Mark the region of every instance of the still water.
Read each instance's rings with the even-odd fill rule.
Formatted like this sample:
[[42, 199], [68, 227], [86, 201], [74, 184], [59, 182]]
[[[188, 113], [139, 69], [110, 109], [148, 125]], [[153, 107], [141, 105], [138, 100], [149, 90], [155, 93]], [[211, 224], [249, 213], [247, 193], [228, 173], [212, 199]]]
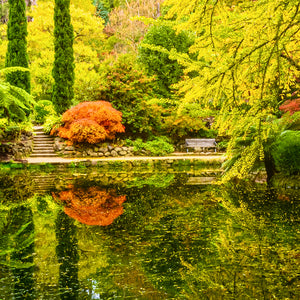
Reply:
[[32, 171], [19, 170], [0, 173], [0, 299], [206, 299], [300, 299], [299, 192], [297, 188], [268, 188], [265, 183], [242, 182], [220, 186], [214, 182], [215, 170], [199, 170], [192, 173], [167, 171], [151, 172], [104, 172], [89, 169]]

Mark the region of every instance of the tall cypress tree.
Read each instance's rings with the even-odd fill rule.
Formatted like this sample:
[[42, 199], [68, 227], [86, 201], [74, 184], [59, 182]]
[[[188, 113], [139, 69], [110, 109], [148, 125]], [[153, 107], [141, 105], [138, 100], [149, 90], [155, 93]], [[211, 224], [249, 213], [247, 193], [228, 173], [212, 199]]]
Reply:
[[74, 81], [74, 67], [73, 44], [74, 37], [73, 28], [71, 23], [70, 10], [70, 0], [55, 0], [54, 19], [54, 36], [55, 40], [54, 44], [55, 48], [55, 55], [54, 66], [52, 72], [53, 77], [55, 82], [53, 88], [52, 100], [55, 108], [58, 113], [62, 113], [71, 106], [74, 93], [73, 89]]
[[[27, 35], [27, 29], [26, 6], [24, 0], [9, 0], [9, 18], [7, 30], [8, 42], [8, 47], [7, 49], [5, 67], [13, 67], [18, 66], [28, 68], [27, 41], [26, 39]], [[7, 81], [14, 85], [23, 89], [30, 93], [30, 73], [18, 71], [7, 75]]]

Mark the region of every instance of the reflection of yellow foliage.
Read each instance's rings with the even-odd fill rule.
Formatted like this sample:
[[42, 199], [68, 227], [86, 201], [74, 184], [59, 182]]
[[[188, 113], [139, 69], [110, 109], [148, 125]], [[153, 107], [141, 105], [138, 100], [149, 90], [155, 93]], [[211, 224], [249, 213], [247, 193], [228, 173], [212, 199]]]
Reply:
[[114, 192], [108, 192], [97, 187], [91, 187], [86, 189], [80, 188], [74, 188], [72, 185], [70, 190], [59, 192], [59, 199], [67, 203], [64, 210], [66, 214], [82, 223], [89, 225], [98, 225], [105, 226], [109, 225], [119, 216], [123, 213], [123, 209], [122, 204], [126, 200], [126, 196], [118, 196], [114, 195]]

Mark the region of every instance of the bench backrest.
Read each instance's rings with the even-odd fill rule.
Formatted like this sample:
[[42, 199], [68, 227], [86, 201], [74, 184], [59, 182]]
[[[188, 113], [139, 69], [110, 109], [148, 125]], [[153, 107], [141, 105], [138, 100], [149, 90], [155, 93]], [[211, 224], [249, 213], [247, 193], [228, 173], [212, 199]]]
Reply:
[[201, 147], [205, 148], [216, 147], [216, 144], [215, 139], [186, 139], [185, 142], [185, 146], [188, 147]]

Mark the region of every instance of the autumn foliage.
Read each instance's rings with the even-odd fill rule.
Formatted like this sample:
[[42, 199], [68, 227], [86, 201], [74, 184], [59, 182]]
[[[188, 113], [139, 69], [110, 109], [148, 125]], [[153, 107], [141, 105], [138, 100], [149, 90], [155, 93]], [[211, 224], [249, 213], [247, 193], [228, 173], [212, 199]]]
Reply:
[[124, 127], [121, 123], [122, 119], [122, 113], [112, 107], [111, 103], [104, 101], [96, 101], [94, 102], [83, 102], [65, 112], [62, 116], [62, 121], [64, 125], [57, 129], [57, 132], [51, 132], [51, 134], [57, 133], [61, 137], [69, 140], [73, 142], [86, 142], [92, 144], [97, 143], [106, 139], [114, 139], [116, 133], [120, 133], [125, 131]]
[[283, 103], [279, 108], [282, 111], [286, 113], [287, 112], [289, 112], [292, 116], [295, 112], [300, 111], [300, 98], [299, 98], [292, 100], [288, 100]]
[[123, 213], [123, 209], [122, 204], [126, 199], [126, 195], [120, 196], [115, 195], [114, 191], [109, 191], [103, 190], [98, 187], [90, 187], [86, 189], [82, 188], [75, 188], [71, 185], [69, 190], [60, 192], [58, 195], [54, 194], [52, 195], [56, 198], [58, 198], [66, 203], [64, 210], [66, 214], [82, 223], [89, 225], [96, 225], [105, 226], [109, 225], [119, 216]]

